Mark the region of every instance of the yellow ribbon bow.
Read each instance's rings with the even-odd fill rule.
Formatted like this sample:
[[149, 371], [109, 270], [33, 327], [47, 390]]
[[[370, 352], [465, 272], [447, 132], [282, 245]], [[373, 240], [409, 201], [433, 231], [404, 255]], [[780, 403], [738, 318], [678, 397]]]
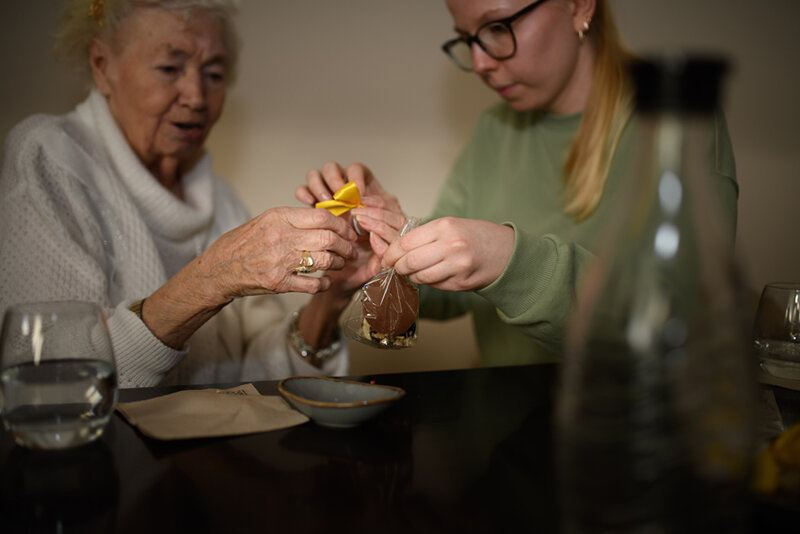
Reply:
[[361, 206], [361, 198], [357, 187], [354, 182], [348, 182], [335, 193], [332, 200], [322, 201], [315, 204], [315, 208], [322, 208], [326, 209], [336, 216], [338, 216], [350, 210]]

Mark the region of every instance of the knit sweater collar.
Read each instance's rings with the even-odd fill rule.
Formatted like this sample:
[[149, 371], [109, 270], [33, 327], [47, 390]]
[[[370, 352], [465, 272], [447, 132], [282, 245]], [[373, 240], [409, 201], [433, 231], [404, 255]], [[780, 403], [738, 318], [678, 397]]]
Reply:
[[213, 178], [210, 157], [206, 152], [191, 170], [180, 178], [184, 194], [185, 201], [180, 200], [163, 187], [152, 174], [144, 166], [133, 151], [113, 117], [106, 100], [97, 90], [93, 89], [79, 112], [90, 114], [108, 153], [119, 178], [131, 195], [142, 216], [151, 230], [169, 240], [180, 241], [208, 230], [211, 225], [213, 213]]

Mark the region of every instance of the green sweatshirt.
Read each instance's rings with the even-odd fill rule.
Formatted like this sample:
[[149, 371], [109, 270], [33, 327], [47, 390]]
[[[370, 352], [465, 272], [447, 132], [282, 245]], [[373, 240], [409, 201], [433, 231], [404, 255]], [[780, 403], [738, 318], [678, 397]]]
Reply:
[[[504, 102], [483, 113], [441, 191], [430, 219], [448, 216], [486, 220], [510, 226], [516, 231], [512, 255], [501, 276], [488, 286], [474, 292], [447, 292], [420, 286], [420, 315], [432, 319], [447, 319], [471, 312], [483, 366], [492, 366], [552, 362], [558, 360], [567, 319], [571, 311], [577, 287], [621, 198], [625, 170], [632, 156], [635, 125], [631, 122], [623, 133], [613, 159], [601, 201], [595, 211], [580, 223], [564, 212], [564, 193], [563, 164], [581, 119], [581, 114], [558, 116], [534, 112], [518, 113]], [[715, 142], [714, 151], [717, 186], [724, 208], [730, 216], [732, 236], [735, 231], [738, 190], [732, 147], [723, 114], [717, 113], [715, 120]]]

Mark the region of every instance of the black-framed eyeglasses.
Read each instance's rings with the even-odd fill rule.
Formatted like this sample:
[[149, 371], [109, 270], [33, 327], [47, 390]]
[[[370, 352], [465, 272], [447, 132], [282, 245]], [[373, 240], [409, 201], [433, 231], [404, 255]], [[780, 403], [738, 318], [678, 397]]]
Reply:
[[480, 26], [474, 35], [460, 36], [447, 41], [442, 46], [442, 50], [455, 62], [457, 66], [466, 71], [473, 71], [472, 56], [472, 45], [476, 42], [486, 54], [497, 60], [508, 59], [515, 54], [517, 46], [516, 39], [512, 27], [512, 23], [538, 6], [546, 2], [546, 0], [537, 0], [506, 18], [488, 22]]

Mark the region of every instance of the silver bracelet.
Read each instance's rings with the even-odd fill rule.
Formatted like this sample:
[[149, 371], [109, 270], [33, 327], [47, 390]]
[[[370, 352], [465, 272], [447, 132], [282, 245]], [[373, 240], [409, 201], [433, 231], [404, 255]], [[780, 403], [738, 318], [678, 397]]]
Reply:
[[298, 325], [299, 319], [302, 309], [292, 313], [292, 317], [287, 334], [287, 342], [300, 357], [306, 360], [316, 367], [320, 367], [326, 361], [338, 353], [342, 346], [341, 331], [337, 325], [336, 339], [328, 346], [320, 349], [315, 349], [308, 344], [299, 330]]

